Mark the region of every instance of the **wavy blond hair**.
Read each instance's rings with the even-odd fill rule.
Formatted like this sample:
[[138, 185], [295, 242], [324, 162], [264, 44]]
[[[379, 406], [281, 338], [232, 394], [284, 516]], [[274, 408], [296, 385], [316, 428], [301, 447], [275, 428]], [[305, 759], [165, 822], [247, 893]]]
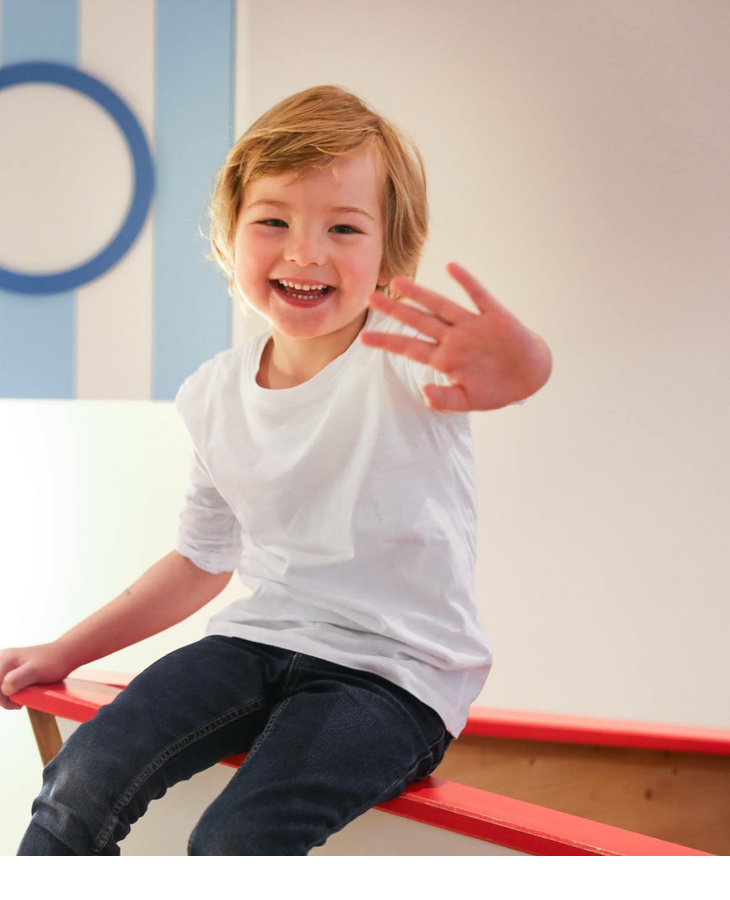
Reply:
[[[398, 274], [414, 280], [428, 233], [428, 209], [425, 167], [418, 146], [395, 125], [371, 109], [364, 101], [338, 85], [319, 85], [292, 95], [275, 105], [254, 122], [229, 151], [224, 163], [215, 175], [215, 185], [204, 211], [209, 221], [209, 234], [199, 227], [199, 232], [210, 244], [212, 251], [204, 258], [216, 262], [227, 279], [229, 296], [240, 303], [243, 299], [236, 285], [234, 267], [236, 225], [246, 186], [260, 178], [294, 171], [297, 182], [310, 172], [336, 163], [337, 158], [372, 150], [380, 172], [384, 174], [381, 201], [384, 229], [383, 266], [391, 278]], [[401, 299], [388, 284], [376, 288], [394, 299]]]

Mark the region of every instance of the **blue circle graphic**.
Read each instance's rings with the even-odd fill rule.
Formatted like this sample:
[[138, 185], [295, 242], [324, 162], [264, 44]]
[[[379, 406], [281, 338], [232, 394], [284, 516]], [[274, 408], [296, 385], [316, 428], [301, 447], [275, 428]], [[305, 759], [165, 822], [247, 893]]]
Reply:
[[120, 96], [99, 80], [72, 67], [48, 62], [26, 62], [0, 68], [0, 90], [22, 83], [35, 82], [53, 83], [78, 91], [97, 103], [115, 120], [124, 135], [134, 163], [134, 191], [126, 218], [118, 232], [101, 252], [88, 261], [74, 268], [49, 274], [40, 275], [16, 272], [0, 267], [0, 288], [27, 294], [49, 294], [69, 290], [94, 280], [117, 263], [132, 246], [143, 226], [150, 206], [154, 188], [154, 173], [152, 157], [143, 131], [134, 114]]

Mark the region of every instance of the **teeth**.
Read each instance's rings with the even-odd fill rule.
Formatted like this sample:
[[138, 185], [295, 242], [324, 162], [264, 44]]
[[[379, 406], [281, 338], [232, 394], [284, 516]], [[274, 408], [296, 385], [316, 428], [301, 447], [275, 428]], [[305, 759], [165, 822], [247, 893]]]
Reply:
[[328, 286], [324, 284], [311, 284], [313, 285], [292, 282], [279, 279], [279, 283], [287, 287], [293, 288], [299, 290], [320, 290]]

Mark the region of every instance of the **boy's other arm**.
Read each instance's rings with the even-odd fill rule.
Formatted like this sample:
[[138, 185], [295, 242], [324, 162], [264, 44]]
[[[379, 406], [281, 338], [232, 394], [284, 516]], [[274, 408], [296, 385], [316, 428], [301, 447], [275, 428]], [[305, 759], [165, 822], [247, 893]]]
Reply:
[[189, 617], [217, 596], [229, 583], [234, 572], [211, 574], [197, 567], [192, 561], [173, 550], [148, 569], [140, 578], [113, 600], [64, 634], [53, 643], [65, 654], [71, 671], [165, 630]]

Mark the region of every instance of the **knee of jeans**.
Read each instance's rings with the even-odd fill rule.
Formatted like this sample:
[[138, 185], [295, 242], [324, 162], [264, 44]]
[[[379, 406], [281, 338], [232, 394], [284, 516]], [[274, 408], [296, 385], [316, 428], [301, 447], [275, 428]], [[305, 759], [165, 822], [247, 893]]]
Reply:
[[32, 814], [39, 810], [50, 816], [60, 829], [72, 820], [79, 822], [88, 819], [96, 819], [107, 814], [100, 792], [94, 782], [94, 761], [84, 753], [74, 752], [71, 747], [65, 754], [62, 749], [43, 769], [43, 784], [31, 807]]
[[61, 803], [68, 806], [78, 805], [73, 801], [80, 799], [84, 791], [82, 778], [83, 780], [84, 767], [76, 765], [74, 761], [59, 753], [44, 767], [42, 775], [43, 783], [36, 802], [42, 799], [48, 802]]
[[91, 836], [92, 828], [89, 799], [90, 789], [84, 780], [82, 771], [56, 756], [44, 767], [42, 788], [31, 804], [31, 814], [36, 825], [45, 829], [56, 839], [73, 846], [73, 852], [79, 854], [85, 853]]

